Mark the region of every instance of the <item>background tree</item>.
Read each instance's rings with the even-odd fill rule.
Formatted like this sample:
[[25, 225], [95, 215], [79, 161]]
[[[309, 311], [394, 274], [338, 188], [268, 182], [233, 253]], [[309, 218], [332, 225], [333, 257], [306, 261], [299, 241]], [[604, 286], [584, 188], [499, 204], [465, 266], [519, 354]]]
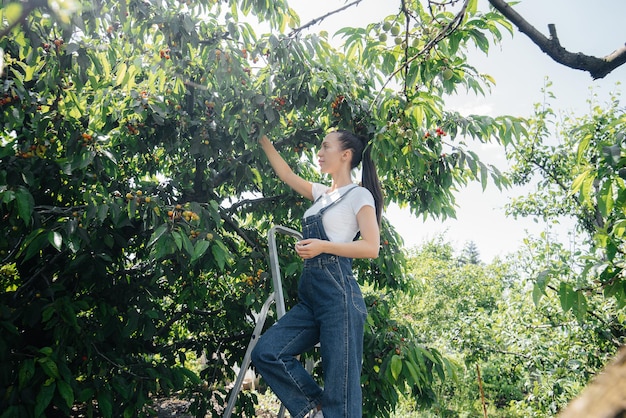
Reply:
[[475, 242], [469, 241], [464, 247], [460, 257], [459, 258], [459, 262], [462, 264], [480, 264], [481, 260], [480, 259], [480, 252]]
[[[580, 249], [580, 254], [572, 260], [572, 265], [556, 267], [547, 263], [536, 275], [536, 302], [549, 291], [558, 292], [563, 310], [572, 310], [581, 322], [589, 314], [594, 315], [588, 308], [588, 297], [595, 294], [602, 294], [622, 308], [625, 302], [623, 264], [625, 247], [624, 220], [626, 157], [624, 153], [624, 111], [620, 106], [619, 97], [615, 95], [605, 108], [592, 103], [590, 114], [578, 117], [566, 114], [561, 123], [557, 122], [558, 114], [546, 103], [537, 106], [530, 135], [509, 149], [509, 157], [514, 163], [510, 176], [514, 184], [535, 184], [535, 191], [514, 201], [509, 206], [509, 212], [514, 216], [533, 216], [549, 222], [556, 222], [563, 217], [569, 217], [576, 221], [574, 244]], [[615, 336], [619, 341], [624, 337], [619, 331]], [[557, 133], [553, 134], [550, 127], [554, 127]]]
[[404, 293], [393, 316], [401, 322], [408, 321], [422, 344], [435, 347], [455, 364], [463, 365], [455, 378], [435, 384], [436, 403], [426, 407], [406, 401], [400, 416], [483, 416], [483, 407], [479, 385], [482, 384], [489, 417], [548, 417], [557, 415], [581, 390], [589, 380], [615, 352], [619, 340], [609, 331], [614, 327], [623, 329], [624, 318], [619, 307], [615, 303], [608, 304], [601, 294], [590, 295], [588, 303], [597, 314], [579, 322], [573, 312], [564, 312], [558, 305], [558, 294], [550, 293], [535, 307], [533, 286], [538, 267], [547, 262], [567, 268], [578, 255], [561, 245], [540, 239], [530, 239], [520, 251], [505, 261], [497, 260], [487, 265], [460, 264], [450, 245], [440, 237], [410, 251], [407, 259], [409, 272], [415, 277], [413, 292]]

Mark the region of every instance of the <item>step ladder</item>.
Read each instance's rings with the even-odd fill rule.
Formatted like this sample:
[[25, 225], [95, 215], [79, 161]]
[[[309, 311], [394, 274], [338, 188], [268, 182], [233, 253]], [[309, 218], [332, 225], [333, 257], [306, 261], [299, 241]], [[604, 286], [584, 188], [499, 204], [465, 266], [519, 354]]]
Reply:
[[[233, 387], [230, 392], [227, 406], [223, 415], [224, 418], [230, 418], [234, 408], [238, 395], [241, 390], [246, 372], [251, 362], [251, 355], [252, 351], [256, 345], [263, 329], [271, 304], [275, 302], [276, 308], [277, 319], [280, 319], [285, 313], [285, 306], [281, 275], [280, 270], [278, 253], [276, 245], [276, 233], [280, 233], [301, 240], [302, 236], [300, 232], [284, 226], [277, 225], [268, 230], [268, 242], [273, 291], [268, 297], [262, 307], [241, 365], [237, 378]], [[281, 404], [277, 418], [283, 418], [285, 413], [284, 405]]]

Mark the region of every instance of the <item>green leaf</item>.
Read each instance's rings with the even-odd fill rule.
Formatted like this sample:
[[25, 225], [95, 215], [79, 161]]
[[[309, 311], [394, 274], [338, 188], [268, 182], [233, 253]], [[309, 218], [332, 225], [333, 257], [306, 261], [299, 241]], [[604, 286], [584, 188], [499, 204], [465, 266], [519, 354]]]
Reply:
[[544, 295], [545, 294], [544, 292], [536, 282], [533, 286], [533, 290], [532, 294], [533, 302], [535, 306], [539, 306], [539, 303], [541, 299]]
[[419, 386], [420, 386], [423, 379], [420, 379], [421, 372], [420, 372], [418, 368], [413, 362], [407, 360], [406, 365], [408, 370], [414, 382], [414, 385]]
[[614, 205], [613, 185], [610, 180], [606, 180], [601, 186], [597, 196], [598, 208], [601, 215], [605, 218], [610, 215]]
[[109, 210], [109, 206], [106, 204], [102, 204], [98, 206], [97, 215], [97, 219], [101, 222], [103, 222], [107, 215]]
[[399, 355], [395, 354], [394, 354], [391, 359], [391, 372], [394, 379], [397, 380], [402, 370], [402, 359]]
[[131, 418], [135, 416], [136, 416], [135, 406], [134, 405], [130, 405], [126, 408], [125, 409], [123, 415], [124, 418]]
[[194, 247], [188, 235], [181, 231], [180, 236], [182, 243], [183, 248], [187, 254], [191, 257], [193, 257], [194, 253]]
[[171, 234], [174, 239], [174, 241], [178, 250], [181, 251], [183, 246], [183, 240], [182, 236], [183, 234], [178, 231], [172, 231], [172, 233]]
[[35, 371], [35, 364], [34, 359], [27, 359], [23, 361], [18, 374], [18, 380], [20, 389], [24, 388], [27, 384], [29, 384], [31, 379], [34, 375]]
[[193, 371], [183, 367], [178, 368], [178, 369], [183, 375], [189, 379], [191, 383], [196, 384], [198, 384], [202, 382], [202, 381], [198, 375], [194, 372]]
[[16, 191], [15, 197], [17, 202], [18, 212], [19, 216], [27, 226], [30, 225], [32, 212], [34, 207], [34, 201], [33, 197], [27, 189], [20, 185]]
[[[21, 18], [23, 8], [21, 2], [8, 2], [4, 8], [0, 10], [0, 21], [6, 20], [10, 24], [14, 23]], [[0, 48], [0, 58], [3, 58], [3, 52]], [[0, 60], [0, 71], [4, 68]]]
[[611, 146], [604, 146], [602, 149], [602, 153], [607, 162], [614, 168], [619, 162], [621, 155], [621, 148], [620, 144], [615, 144]]
[[581, 164], [585, 159], [586, 152], [589, 146], [590, 142], [593, 138], [593, 134], [586, 134], [580, 141], [577, 148], [577, 153], [576, 160], [577, 164]]
[[196, 242], [191, 260], [191, 262], [194, 262], [201, 258], [210, 246], [210, 242], [205, 240], [198, 240], [200, 241]]
[[418, 357], [423, 356], [429, 359], [433, 364], [438, 362], [434, 358], [433, 354], [426, 349], [420, 346], [416, 346], [415, 349], [416, 349], [416, 353]]
[[62, 380], [58, 380], [57, 383], [58, 390], [61, 396], [65, 401], [69, 409], [73, 406], [74, 402], [74, 393], [70, 385], [66, 382]]
[[221, 271], [222, 270], [223, 270], [225, 265], [227, 252], [226, 254], [221, 247], [222, 246], [216, 245], [211, 246], [212, 253]]
[[534, 286], [533, 293], [533, 299], [536, 305], [538, 305], [539, 301], [542, 296], [546, 294], [546, 289], [549, 279], [549, 270], [544, 270], [538, 273]]
[[620, 239], [624, 239], [626, 236], [626, 219], [622, 219], [614, 224], [613, 227], [612, 231], [614, 236]]
[[38, 359], [38, 362], [44, 371], [48, 376], [56, 379], [60, 378], [60, 377], [57, 364], [49, 357], [45, 357]]
[[474, 176], [477, 176], [478, 172], [477, 162], [476, 161], [473, 157], [474, 156], [468, 156], [466, 153], [466, 160], [468, 164], [470, 171]]
[[484, 163], [483, 163], [479, 161], [480, 169], [480, 176], [482, 189], [483, 191], [486, 189], [488, 180], [488, 175], [489, 173], [487, 168]]
[[153, 233], [148, 243], [148, 247], [150, 247], [154, 245], [168, 229], [168, 225], [167, 224], [163, 224], [157, 228]]
[[50, 347], [45, 346], [47, 347], [42, 347], [42, 348], [38, 350], [38, 352], [45, 355], [45, 356], [49, 356], [52, 355], [53, 351], [54, 350]]
[[[2, 193], [2, 202], [6, 204], [14, 200], [15, 200], [16, 195], [14, 194], [16, 193], [11, 190], [7, 190]], [[14, 152], [10, 147], [7, 147], [13, 154]]]
[[97, 396], [98, 406], [100, 411], [105, 418], [109, 418], [112, 417], [113, 410], [111, 393], [108, 391], [100, 391]]
[[50, 231], [48, 234], [48, 240], [59, 252], [61, 249], [63, 240], [61, 235], [59, 232], [55, 231]]
[[117, 160], [115, 156], [111, 151], [107, 150], [103, 150], [99, 152], [108, 159], [115, 164], [117, 164]]
[[57, 385], [53, 382], [47, 385], [41, 386], [36, 398], [34, 412], [35, 417], [39, 417], [44, 415], [44, 412], [50, 403], [53, 397]]
[[25, 261], [31, 258], [36, 254], [44, 247], [42, 245], [45, 241], [47, 244], [47, 234], [43, 234], [46, 230], [42, 228], [38, 228], [30, 233], [26, 238], [17, 256], [22, 256], [22, 253]]
[[119, 86], [124, 83], [126, 78], [127, 72], [127, 67], [126, 63], [123, 62], [119, 64], [115, 84], [117, 86]]
[[478, 0], [469, 0], [467, 4], [466, 10], [466, 14], [469, 16], [475, 14], [477, 11], [478, 4]]
[[295, 273], [301, 267], [301, 263], [299, 262], [291, 262], [293, 263], [289, 263], [285, 268], [285, 276], [289, 276]]
[[559, 288], [559, 295], [561, 306], [564, 312], [570, 311], [574, 305], [576, 301], [576, 293], [573, 289], [569, 284], [565, 282], [561, 282]]
[[489, 47], [489, 42], [488, 40], [483, 33], [476, 29], [473, 29], [469, 31], [469, 33], [474, 40], [479, 49], [485, 53], [488, 53]]

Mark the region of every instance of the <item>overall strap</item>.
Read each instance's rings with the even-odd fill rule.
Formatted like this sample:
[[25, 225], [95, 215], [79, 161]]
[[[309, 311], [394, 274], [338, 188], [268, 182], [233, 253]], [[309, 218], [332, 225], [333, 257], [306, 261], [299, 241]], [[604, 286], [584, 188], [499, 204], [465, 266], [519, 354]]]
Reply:
[[355, 186], [349, 189], [344, 193], [339, 196], [339, 198], [332, 202], [328, 205], [322, 208], [318, 213], [321, 216], [327, 210], [338, 203], [349, 193], [358, 187], [360, 187], [356, 185], [353, 185]]

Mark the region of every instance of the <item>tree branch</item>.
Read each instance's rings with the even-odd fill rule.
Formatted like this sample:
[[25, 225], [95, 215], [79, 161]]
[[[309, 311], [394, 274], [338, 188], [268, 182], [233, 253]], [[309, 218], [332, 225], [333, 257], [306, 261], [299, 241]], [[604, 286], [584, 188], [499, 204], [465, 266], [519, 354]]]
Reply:
[[603, 78], [616, 68], [626, 63], [626, 45], [622, 46], [606, 56], [601, 58], [580, 53], [574, 53], [567, 50], [561, 46], [556, 32], [556, 28], [553, 24], [549, 25], [550, 38], [546, 37], [518, 13], [504, 0], [488, 0], [490, 4], [512, 23], [545, 53], [556, 62], [570, 68], [585, 71], [589, 73], [593, 79]]
[[255, 249], [259, 251], [259, 252], [263, 252], [258, 243], [251, 239], [246, 232], [242, 230], [235, 220], [227, 213], [223, 209], [219, 211], [222, 219], [227, 225], [231, 227], [233, 231], [243, 239], [250, 247]]
[[240, 207], [248, 205], [255, 205], [260, 203], [271, 202], [279, 201], [287, 196], [285, 193], [280, 195], [265, 197], [250, 199], [243, 199], [238, 201], [226, 209], [225, 210], [230, 213], [236, 212]]
[[306, 29], [314, 25], [319, 23], [332, 15], [340, 12], [349, 8], [353, 6], [357, 5], [363, 0], [355, 0], [353, 2], [333, 11], [329, 12], [322, 16], [314, 19], [302, 26], [294, 29], [289, 33], [288, 37], [291, 38]]

